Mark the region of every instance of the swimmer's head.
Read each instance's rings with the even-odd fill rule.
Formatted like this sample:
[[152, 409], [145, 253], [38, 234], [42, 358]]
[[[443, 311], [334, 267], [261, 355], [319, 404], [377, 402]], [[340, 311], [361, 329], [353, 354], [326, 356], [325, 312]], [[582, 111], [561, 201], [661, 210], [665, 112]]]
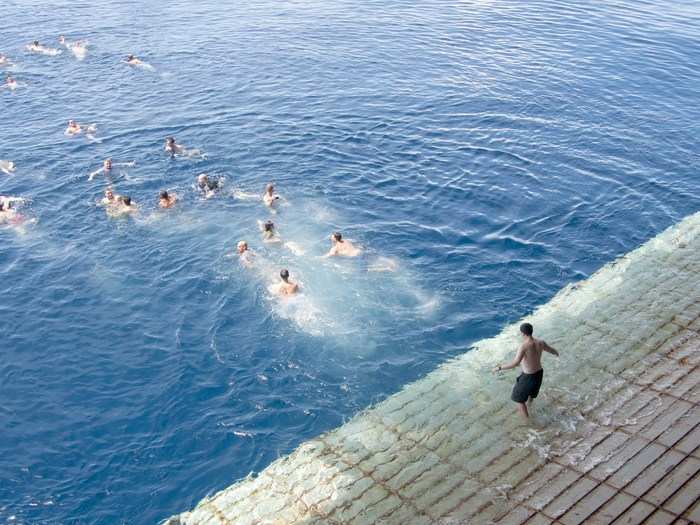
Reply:
[[112, 162], [111, 158], [108, 158], [103, 161], [103, 167], [108, 170], [112, 168]]
[[337, 242], [342, 242], [342, 234], [339, 232], [335, 232], [331, 235], [331, 239]]
[[133, 54], [129, 54], [128, 56], [127, 54], [126, 60], [129, 61], [133, 60], [135, 58]]
[[520, 325], [520, 331], [524, 336], [531, 337], [533, 333], [533, 326], [529, 323], [524, 323]]
[[68, 121], [68, 125], [71, 127], [74, 127], [76, 125], [75, 121], [71, 119], [71, 120]]
[[159, 198], [163, 200], [169, 200], [169, 195], [166, 189], [159, 192]]
[[273, 193], [274, 189], [274, 187], [272, 183], [268, 183], [266, 186], [266, 193], [271, 194]]
[[114, 196], [113, 191], [111, 188], [107, 188], [104, 192], [105, 197], [111, 200]]
[[237, 250], [240, 255], [246, 251], [247, 251], [248, 247], [246, 242], [241, 240], [237, 244]]
[[272, 221], [268, 220], [268, 221], [264, 223], [263, 228], [265, 232], [273, 232], [274, 230], [274, 224]]
[[175, 140], [174, 137], [166, 137], [166, 144], [174, 144]]
[[208, 178], [206, 174], [200, 174], [197, 178], [197, 183], [200, 188], [204, 188], [207, 184], [208, 180]]
[[282, 269], [280, 272], [280, 276], [283, 281], [286, 282], [288, 281], [289, 277], [289, 271], [286, 269]]
[[4, 211], [5, 206], [4, 201], [1, 201], [0, 199], [0, 211]]
[[39, 42], [40, 41], [36, 40], [31, 43], [35, 46], [39, 46]]

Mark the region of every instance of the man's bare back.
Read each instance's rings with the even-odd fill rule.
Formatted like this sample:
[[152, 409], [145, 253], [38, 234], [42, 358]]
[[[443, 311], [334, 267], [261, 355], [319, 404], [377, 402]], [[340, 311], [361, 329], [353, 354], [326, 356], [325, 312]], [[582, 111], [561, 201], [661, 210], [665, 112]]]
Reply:
[[522, 371], [527, 374], [532, 374], [542, 369], [541, 360], [542, 352], [546, 351], [555, 355], [559, 354], [544, 341], [532, 337], [523, 342], [520, 348], [516, 354], [522, 352], [522, 359], [520, 363]]
[[299, 285], [289, 280], [289, 273], [287, 269], [282, 269], [280, 273], [281, 282], [275, 284], [270, 286], [269, 290], [273, 293], [284, 296], [293, 295], [299, 292]]
[[358, 248], [348, 240], [344, 240], [339, 232], [334, 232], [331, 236], [332, 247], [324, 257], [340, 256], [349, 257], [356, 257], [362, 253], [362, 250]]

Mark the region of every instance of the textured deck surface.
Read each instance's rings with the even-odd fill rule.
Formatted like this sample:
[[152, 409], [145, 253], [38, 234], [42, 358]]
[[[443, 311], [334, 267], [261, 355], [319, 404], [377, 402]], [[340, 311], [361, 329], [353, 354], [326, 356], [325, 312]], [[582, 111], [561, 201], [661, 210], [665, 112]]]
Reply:
[[530, 426], [521, 423], [508, 396], [517, 371], [492, 376], [489, 368], [511, 357], [519, 341], [516, 323], [494, 338], [479, 342], [473, 349], [333, 431], [305, 443], [288, 456], [277, 460], [256, 477], [249, 477], [202, 501], [195, 509], [170, 519], [169, 524], [381, 524], [412, 525], [594, 523], [700, 523], [700, 214], [695, 214], [584, 281], [565, 289], [526, 319], [535, 325], [535, 333], [560, 350], [561, 359], [544, 356], [545, 378]]

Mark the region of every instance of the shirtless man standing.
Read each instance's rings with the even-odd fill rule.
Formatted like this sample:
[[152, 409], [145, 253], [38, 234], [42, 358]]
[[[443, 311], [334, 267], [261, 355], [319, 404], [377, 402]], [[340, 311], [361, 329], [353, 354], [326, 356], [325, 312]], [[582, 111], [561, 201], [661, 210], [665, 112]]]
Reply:
[[530, 403], [537, 397], [543, 378], [543, 370], [541, 364], [541, 357], [543, 350], [558, 357], [560, 353], [545, 342], [532, 337], [534, 327], [529, 323], [524, 323], [519, 327], [524, 340], [518, 349], [514, 359], [506, 365], [499, 365], [492, 370], [496, 372], [511, 369], [521, 365], [522, 373], [518, 377], [512, 391], [511, 398], [516, 404], [518, 412], [527, 420], [529, 416], [528, 408], [526, 401]]
[[341, 232], [334, 232], [330, 237], [332, 244], [332, 246], [328, 253], [325, 254], [324, 257], [338, 256], [353, 257], [359, 256], [362, 251], [347, 240], [343, 240]]

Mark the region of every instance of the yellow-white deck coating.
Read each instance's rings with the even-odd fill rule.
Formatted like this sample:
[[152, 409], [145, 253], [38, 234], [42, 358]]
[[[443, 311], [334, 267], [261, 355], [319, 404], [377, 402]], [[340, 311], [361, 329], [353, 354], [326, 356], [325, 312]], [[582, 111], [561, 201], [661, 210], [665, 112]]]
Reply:
[[[609, 523], [621, 515], [629, 524], [664, 511], [682, 523], [700, 516], [700, 504], [690, 496], [678, 503], [684, 492], [700, 494], [700, 408], [700, 344], [700, 213], [696, 213], [579, 283], [566, 287], [524, 320], [533, 323], [536, 335], [560, 350], [561, 358], [544, 355], [545, 380], [529, 426], [519, 421], [509, 395], [517, 370], [494, 376], [489, 369], [510, 359], [519, 343], [518, 322], [459, 356], [338, 428], [309, 441], [263, 470], [200, 502], [194, 510], [170, 518], [169, 524], [382, 524], [581, 523]], [[655, 470], [674, 473], [656, 465], [670, 454], [685, 476], [678, 479], [654, 478]], [[664, 483], [676, 490], [659, 502], [648, 500]]]

